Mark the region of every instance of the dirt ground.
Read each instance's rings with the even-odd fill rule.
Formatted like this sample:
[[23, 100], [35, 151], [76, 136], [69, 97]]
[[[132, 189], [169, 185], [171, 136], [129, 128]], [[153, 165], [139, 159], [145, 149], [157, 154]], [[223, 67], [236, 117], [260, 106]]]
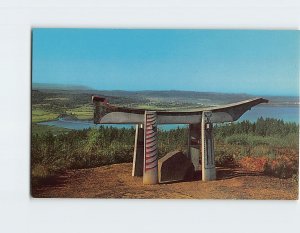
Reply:
[[39, 197], [64, 198], [129, 198], [150, 199], [154, 198], [171, 199], [287, 199], [291, 200], [298, 199], [298, 186], [296, 182], [291, 179], [281, 179], [262, 175], [261, 173], [247, 172], [239, 169], [217, 168], [217, 181], [203, 182], [198, 175], [193, 181], [154, 185], [142, 185], [142, 177], [132, 177], [131, 172], [132, 164], [127, 164], [118, 164], [88, 169], [70, 170], [59, 175], [48, 179], [41, 184], [32, 188], [32, 197]]

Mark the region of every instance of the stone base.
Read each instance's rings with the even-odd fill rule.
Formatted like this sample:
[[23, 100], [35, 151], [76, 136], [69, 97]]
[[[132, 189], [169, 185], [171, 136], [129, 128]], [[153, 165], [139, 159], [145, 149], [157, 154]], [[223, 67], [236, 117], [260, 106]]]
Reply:
[[209, 181], [216, 180], [216, 169], [215, 167], [213, 168], [206, 168], [203, 170], [202, 171], [202, 180], [205, 181]]
[[156, 174], [152, 174], [146, 173], [148, 174], [144, 174], [143, 179], [143, 184], [146, 185], [153, 185], [158, 183], [157, 178], [157, 172]]
[[158, 160], [158, 175], [159, 183], [163, 183], [179, 181], [190, 180], [194, 177], [195, 169], [193, 163], [180, 151], [174, 151], [167, 154], [167, 155], [162, 158]]

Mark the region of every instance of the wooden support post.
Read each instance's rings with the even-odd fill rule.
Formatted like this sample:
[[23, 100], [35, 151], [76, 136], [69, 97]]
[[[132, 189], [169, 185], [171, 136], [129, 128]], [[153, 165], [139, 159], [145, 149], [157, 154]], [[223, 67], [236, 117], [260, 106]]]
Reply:
[[139, 176], [139, 177], [143, 176], [144, 157], [144, 131], [143, 124], [137, 124], [136, 126], [135, 141], [134, 150], [133, 163], [132, 172], [132, 176]]
[[155, 111], [145, 111], [145, 117], [144, 124], [145, 128], [144, 133], [144, 165], [143, 184], [157, 184], [158, 182], [158, 155], [157, 134], [157, 115]]
[[214, 147], [213, 130], [213, 126], [210, 120], [210, 119], [212, 115], [211, 111], [204, 111], [202, 115], [201, 127], [202, 153], [202, 180], [205, 181], [215, 180], [216, 178], [216, 170], [215, 166]]

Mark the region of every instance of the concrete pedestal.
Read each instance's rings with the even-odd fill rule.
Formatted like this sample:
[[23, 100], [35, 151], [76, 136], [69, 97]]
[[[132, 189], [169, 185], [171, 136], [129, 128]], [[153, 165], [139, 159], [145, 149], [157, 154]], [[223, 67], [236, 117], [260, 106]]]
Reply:
[[145, 111], [145, 117], [144, 124], [145, 128], [144, 133], [144, 142], [145, 146], [144, 153], [144, 165], [143, 184], [157, 184], [158, 182], [158, 155], [157, 134], [157, 116], [156, 112], [152, 111]]
[[216, 171], [215, 164], [214, 149], [213, 130], [213, 126], [211, 122], [210, 123], [210, 118], [212, 114], [210, 111], [204, 111], [202, 115], [201, 128], [202, 128], [201, 132], [202, 150], [202, 180], [205, 181], [215, 180], [216, 178]]
[[137, 176], [142, 177], [143, 175], [144, 157], [144, 131], [143, 124], [137, 124], [136, 127], [135, 139], [134, 152], [133, 161], [132, 176]]
[[193, 164], [194, 166], [195, 171], [200, 171], [200, 149], [201, 131], [201, 124], [191, 124], [189, 125], [188, 144], [188, 157]]

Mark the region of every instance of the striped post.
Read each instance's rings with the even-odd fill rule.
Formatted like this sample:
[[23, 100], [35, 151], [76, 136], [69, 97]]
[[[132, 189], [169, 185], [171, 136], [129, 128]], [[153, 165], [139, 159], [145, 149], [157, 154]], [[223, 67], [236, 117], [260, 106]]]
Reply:
[[157, 136], [157, 116], [156, 112], [152, 111], [145, 111], [145, 122], [144, 139], [145, 137], [144, 143], [145, 147], [144, 148], [144, 167], [143, 180], [143, 184], [157, 184], [158, 182], [158, 157]]

